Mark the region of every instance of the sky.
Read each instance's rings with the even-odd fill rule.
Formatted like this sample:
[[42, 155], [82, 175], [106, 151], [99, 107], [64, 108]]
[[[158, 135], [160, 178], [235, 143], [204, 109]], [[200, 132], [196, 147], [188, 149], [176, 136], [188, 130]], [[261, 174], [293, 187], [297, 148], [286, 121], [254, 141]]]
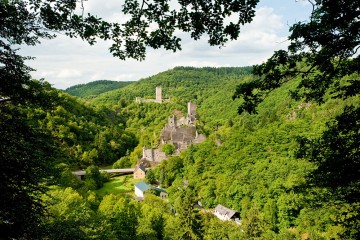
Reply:
[[[261, 63], [271, 56], [274, 51], [285, 48], [289, 44], [287, 40], [289, 26], [299, 21], [307, 21], [309, 17], [312, 7], [307, 0], [260, 0], [253, 22], [242, 27], [239, 39], [226, 43], [225, 47], [209, 46], [206, 36], [197, 41], [192, 40], [186, 33], [179, 33], [182, 40], [182, 50], [177, 52], [149, 49], [145, 60], [140, 62], [132, 59], [124, 61], [113, 57], [108, 49], [112, 43], [101, 41], [92, 46], [80, 39], [72, 39], [63, 35], [51, 40], [42, 40], [38, 46], [20, 46], [20, 54], [36, 57], [26, 63], [37, 71], [31, 73], [34, 79], [43, 78], [58, 89], [65, 89], [73, 85], [86, 83], [97, 80], [136, 81], [173, 68], [177, 66], [214, 67], [248, 66]], [[122, 0], [89, 0], [84, 3], [85, 10], [110, 21], [123, 18], [121, 11]]]

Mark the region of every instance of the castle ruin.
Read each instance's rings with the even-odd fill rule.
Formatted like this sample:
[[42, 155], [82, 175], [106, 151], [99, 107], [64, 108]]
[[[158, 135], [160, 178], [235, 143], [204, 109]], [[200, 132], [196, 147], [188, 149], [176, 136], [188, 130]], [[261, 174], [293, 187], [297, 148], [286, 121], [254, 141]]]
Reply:
[[155, 148], [147, 149], [145, 148], [147, 147], [143, 147], [143, 154], [142, 159], [154, 162], [160, 162], [165, 159], [166, 159], [166, 154], [159, 149], [153, 149]]
[[146, 99], [138, 97], [135, 98], [137, 99], [135, 99], [137, 103], [141, 103], [144, 102], [142, 103], [154, 102], [159, 103], [166, 102], [170, 102], [170, 98], [166, 99], [162, 99], [162, 90], [161, 86], [157, 86], [159, 87], [156, 87], [155, 93], [156, 95], [155, 99]]
[[162, 101], [162, 88], [160, 87], [156, 87], [156, 97], [155, 101], [161, 103]]
[[175, 147], [175, 155], [179, 155], [181, 151], [185, 150], [192, 144], [200, 143], [206, 140], [205, 136], [197, 133], [195, 124], [196, 118], [196, 104], [189, 101], [188, 106], [187, 116], [177, 119], [174, 115], [168, 118], [168, 123], [163, 129], [160, 136], [160, 144], [159, 148], [155, 149], [149, 149], [143, 148], [143, 155], [142, 159], [155, 162], [160, 162], [166, 158], [165, 153], [161, 151], [161, 144], [173, 144]]

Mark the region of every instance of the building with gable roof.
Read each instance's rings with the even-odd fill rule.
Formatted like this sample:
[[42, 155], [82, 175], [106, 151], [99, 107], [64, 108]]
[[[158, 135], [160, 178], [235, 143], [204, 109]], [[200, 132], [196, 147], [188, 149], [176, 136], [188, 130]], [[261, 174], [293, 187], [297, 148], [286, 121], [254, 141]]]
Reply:
[[135, 191], [135, 195], [140, 198], [143, 198], [144, 196], [145, 191], [150, 190], [148, 189], [152, 189], [151, 185], [146, 184], [148, 183], [142, 182], [138, 182], [140, 183], [136, 183], [134, 186]]
[[146, 170], [144, 166], [140, 165], [138, 166], [136, 166], [134, 170], [134, 179], [145, 179], [146, 175]]
[[216, 216], [221, 220], [226, 220], [230, 221], [232, 220], [237, 222], [240, 220], [240, 216], [239, 212], [238, 212], [234, 210], [229, 209], [220, 204], [219, 204], [215, 207], [214, 211], [214, 215]]
[[152, 189], [152, 190], [156, 190], [154, 192], [156, 196], [160, 196], [160, 198], [164, 199], [168, 197], [168, 193], [163, 189], [156, 187], [153, 186], [144, 182], [140, 182], [134, 185], [135, 195], [139, 198], [144, 198], [144, 196], [145, 192]]

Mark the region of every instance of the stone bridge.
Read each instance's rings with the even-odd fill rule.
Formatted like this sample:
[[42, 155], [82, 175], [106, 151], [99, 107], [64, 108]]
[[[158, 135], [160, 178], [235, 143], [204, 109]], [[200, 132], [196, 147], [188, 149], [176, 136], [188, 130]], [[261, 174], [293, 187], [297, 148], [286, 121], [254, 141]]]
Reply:
[[[124, 169], [100, 169], [100, 172], [115, 173], [133, 173], [135, 169], [136, 168], [126, 168]], [[85, 175], [86, 171], [73, 171], [75, 172], [71, 172], [75, 175], [80, 179]]]

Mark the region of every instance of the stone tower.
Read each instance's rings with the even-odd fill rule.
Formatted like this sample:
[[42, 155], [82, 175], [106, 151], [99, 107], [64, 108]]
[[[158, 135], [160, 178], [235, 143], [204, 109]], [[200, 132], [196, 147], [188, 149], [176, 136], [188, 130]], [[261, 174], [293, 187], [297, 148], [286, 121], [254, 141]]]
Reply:
[[188, 102], [188, 118], [192, 119], [191, 120], [191, 121], [195, 121], [196, 109], [196, 104], [191, 102]]
[[169, 117], [168, 120], [168, 127], [171, 128], [176, 128], [177, 126], [176, 119], [174, 115], [172, 116], [174, 117]]
[[156, 87], [156, 102], [160, 102], [161, 104], [162, 100], [162, 88], [160, 87]]

